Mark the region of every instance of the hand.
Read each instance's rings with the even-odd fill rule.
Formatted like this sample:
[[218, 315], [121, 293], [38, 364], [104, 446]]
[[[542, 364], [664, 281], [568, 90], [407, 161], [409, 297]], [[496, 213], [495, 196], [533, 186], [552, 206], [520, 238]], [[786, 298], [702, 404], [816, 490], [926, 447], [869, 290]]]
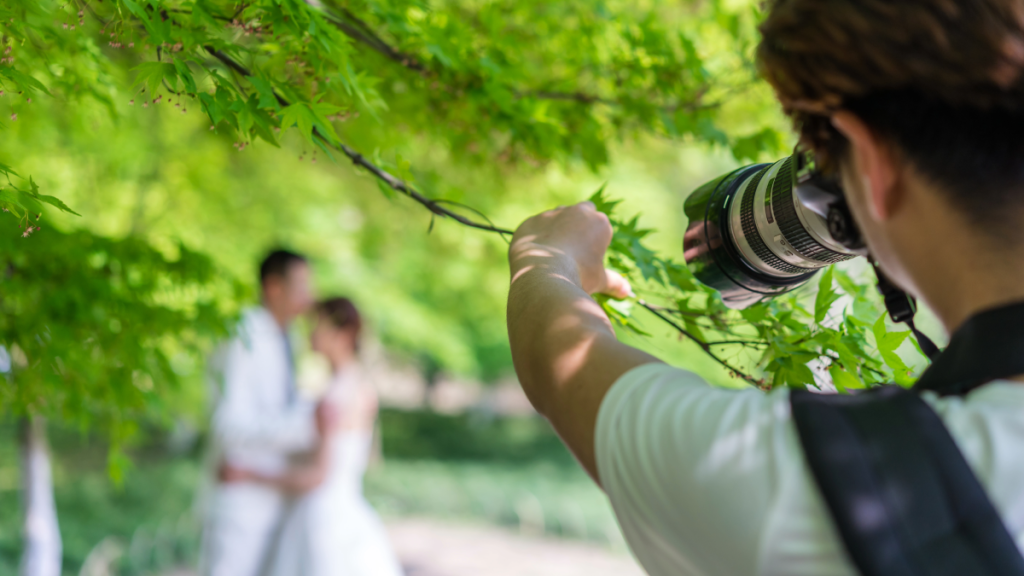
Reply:
[[235, 483], [251, 481], [255, 479], [255, 475], [246, 469], [233, 466], [226, 462], [222, 462], [218, 470], [218, 478], [221, 483]]
[[597, 211], [593, 203], [585, 202], [568, 207], [562, 207], [534, 216], [523, 223], [514, 234], [510, 251], [513, 282], [520, 273], [537, 264], [536, 258], [554, 258], [560, 256], [568, 257], [574, 265], [579, 284], [588, 294], [603, 293], [616, 298], [623, 298], [633, 295], [629, 283], [619, 274], [604, 267], [604, 257], [612, 238], [613, 231], [606, 215]]

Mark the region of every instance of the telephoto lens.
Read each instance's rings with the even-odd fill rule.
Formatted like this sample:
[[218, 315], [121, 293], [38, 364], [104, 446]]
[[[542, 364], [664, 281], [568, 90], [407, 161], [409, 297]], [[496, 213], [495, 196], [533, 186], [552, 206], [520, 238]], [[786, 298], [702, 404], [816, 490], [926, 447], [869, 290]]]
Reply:
[[684, 211], [689, 223], [683, 242], [684, 258], [697, 279], [720, 292], [725, 304], [732, 308], [744, 308], [760, 300], [789, 291], [807, 282], [820, 268], [866, 254], [838, 183], [819, 174], [810, 153], [799, 151], [775, 163], [746, 166], [699, 187], [685, 200]]

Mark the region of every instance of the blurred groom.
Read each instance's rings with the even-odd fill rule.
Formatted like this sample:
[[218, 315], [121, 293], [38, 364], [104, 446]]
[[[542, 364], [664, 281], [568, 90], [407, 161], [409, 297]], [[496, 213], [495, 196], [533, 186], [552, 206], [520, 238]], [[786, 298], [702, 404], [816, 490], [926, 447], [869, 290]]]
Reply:
[[[312, 404], [301, 400], [297, 394], [292, 346], [288, 333], [292, 321], [311, 307], [314, 301], [310, 266], [303, 256], [284, 250], [275, 250], [266, 257], [260, 267], [261, 305], [246, 312], [235, 337], [228, 346], [223, 359], [222, 392], [213, 417], [213, 436], [219, 458], [231, 465], [271, 475], [281, 474], [287, 469], [290, 455], [307, 450], [313, 445], [316, 436]], [[246, 482], [217, 484], [205, 532], [202, 574], [206, 576], [259, 576], [266, 558], [272, 548], [288, 503], [286, 496], [269, 486]]]

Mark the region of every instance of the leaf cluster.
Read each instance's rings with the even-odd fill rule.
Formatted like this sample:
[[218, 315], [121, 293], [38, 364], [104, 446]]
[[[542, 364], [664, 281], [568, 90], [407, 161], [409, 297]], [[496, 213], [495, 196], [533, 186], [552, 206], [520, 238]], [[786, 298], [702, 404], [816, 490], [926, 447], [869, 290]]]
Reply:
[[214, 340], [226, 336], [236, 314], [220, 302], [240, 298], [242, 287], [226, 280], [208, 258], [181, 246], [172, 259], [137, 239], [113, 240], [82, 231], [68, 234], [47, 227], [28, 240], [9, 233], [0, 235], [0, 344], [11, 358], [12, 369], [0, 391], [0, 413], [35, 414], [110, 435], [115, 450], [132, 436], [141, 424], [168, 417], [162, 407], [182, 380], [175, 363], [183, 356], [201, 356]]
[[52, 92], [71, 102], [85, 94], [112, 105], [117, 69], [133, 69], [138, 106], [174, 105], [185, 111], [190, 102], [208, 115], [214, 130], [232, 133], [241, 149], [257, 138], [278, 146], [281, 131], [294, 129], [312, 146], [325, 150], [364, 137], [346, 130], [346, 121], [364, 114], [377, 119], [376, 132], [431, 135], [462, 156], [487, 161], [579, 160], [594, 168], [607, 163], [610, 143], [651, 133], [730, 147], [740, 159], [776, 150], [783, 140], [776, 129], [763, 126], [761, 111], [750, 109], [749, 101], [763, 101], [749, 56], [756, 34], [757, 11], [744, 3], [707, 2], [688, 5], [658, 1], [640, 6], [624, 1], [602, 0], [569, 3], [499, 0], [472, 3], [416, 0], [256, 0], [240, 3], [226, 0], [119, 0], [109, 1], [3, 0], [0, 4], [0, 46], [12, 50], [0, 65], [0, 80], [10, 96], [25, 100], [33, 91]]

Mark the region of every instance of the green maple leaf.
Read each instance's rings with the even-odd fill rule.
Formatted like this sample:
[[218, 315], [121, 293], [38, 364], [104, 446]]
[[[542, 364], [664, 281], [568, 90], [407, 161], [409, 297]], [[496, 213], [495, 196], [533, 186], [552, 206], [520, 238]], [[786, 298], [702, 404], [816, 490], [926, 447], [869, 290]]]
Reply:
[[815, 322], [819, 324], [824, 320], [832, 306], [841, 296], [834, 288], [833, 275], [833, 266], [829, 266], [822, 275], [819, 282], [819, 287], [815, 303]]
[[889, 332], [885, 325], [886, 314], [882, 314], [872, 327], [872, 331], [875, 337], [878, 350], [885, 364], [892, 369], [898, 383], [904, 378], [909, 369], [903, 360], [895, 352], [909, 335], [911, 331], [897, 332]]
[[832, 365], [828, 370], [836, 387], [839, 391], [847, 391], [851, 389], [862, 389], [866, 386], [856, 376], [836, 365]]

